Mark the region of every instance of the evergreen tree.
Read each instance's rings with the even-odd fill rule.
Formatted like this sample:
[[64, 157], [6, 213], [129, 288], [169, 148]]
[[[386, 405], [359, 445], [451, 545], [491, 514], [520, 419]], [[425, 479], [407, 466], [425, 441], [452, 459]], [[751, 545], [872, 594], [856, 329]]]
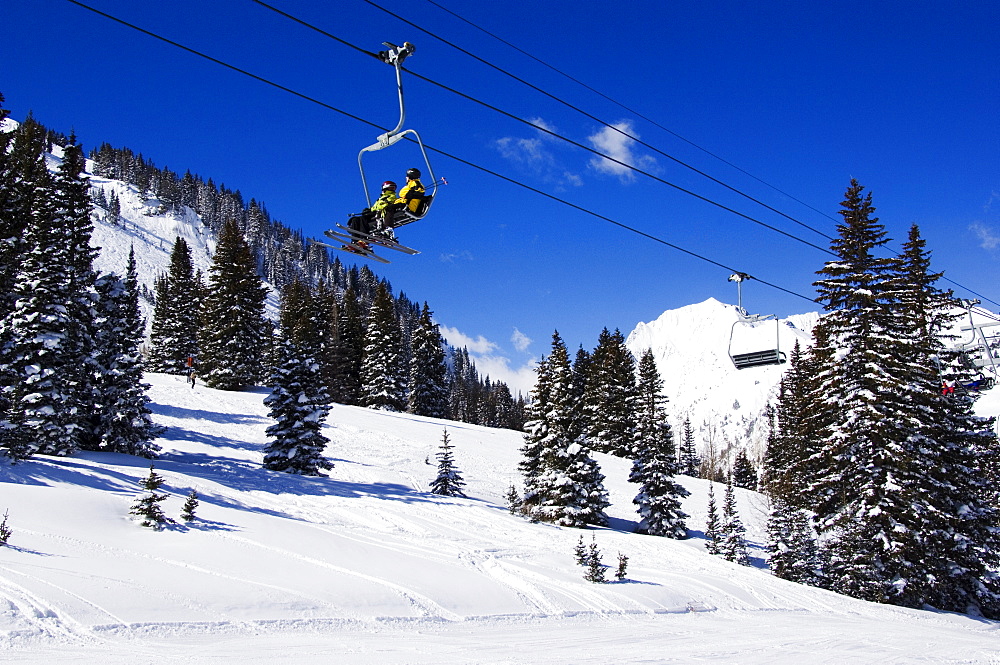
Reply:
[[745, 449], [741, 448], [736, 455], [732, 470], [733, 482], [735, 486], [745, 489], [753, 490], [757, 490], [757, 473], [749, 459]]
[[192, 489], [187, 498], [182, 508], [181, 517], [184, 521], [189, 523], [195, 520], [196, 518], [195, 512], [200, 502], [198, 500], [199, 496], [196, 491]]
[[279, 340], [276, 346], [277, 362], [268, 380], [271, 392], [264, 400], [265, 406], [269, 407], [269, 414], [276, 422], [267, 428], [266, 433], [273, 440], [265, 447], [263, 465], [268, 470], [304, 475], [317, 476], [334, 467], [322, 454], [329, 440], [321, 433], [322, 425], [330, 409], [330, 401], [323, 379], [321, 368], [314, 351], [310, 352], [309, 340], [313, 339], [319, 323], [313, 315], [315, 311], [310, 305], [309, 290], [297, 280], [286, 286], [282, 299]]
[[946, 349], [944, 333], [956, 318], [957, 304], [950, 293], [940, 291], [935, 284], [942, 274], [930, 271], [930, 256], [916, 226], [912, 227], [902, 255], [898, 296], [901, 306], [899, 340], [905, 340], [902, 353], [907, 362], [906, 402], [910, 405], [909, 431], [904, 446], [906, 458], [897, 477], [903, 482], [902, 493], [911, 510], [895, 518], [899, 546], [891, 567], [893, 575], [888, 601], [914, 607], [929, 605], [951, 611], [968, 611], [971, 607], [988, 616], [1000, 616], [1000, 597], [996, 571], [1000, 556], [998, 491], [988, 474], [998, 446], [992, 420], [975, 417], [969, 398], [941, 395], [941, 375], [935, 363], [949, 364], [954, 354]]
[[411, 338], [410, 389], [407, 405], [407, 412], [418, 415], [439, 418], [446, 418], [448, 414], [448, 400], [447, 369], [443, 344], [438, 325], [433, 323], [430, 310], [425, 302], [416, 328]]
[[788, 366], [781, 379], [776, 406], [768, 405], [765, 412], [769, 424], [767, 444], [763, 462], [762, 490], [769, 495], [773, 502], [801, 506], [805, 504], [802, 497], [805, 489], [803, 480], [797, 476], [802, 473], [801, 465], [809, 456], [810, 444], [803, 428], [804, 412], [808, 396], [805, 382], [803, 356], [800, 344], [796, 342], [791, 352]]
[[516, 487], [512, 483], [509, 487], [505, 495], [505, 498], [509, 512], [513, 515], [519, 512], [521, 508], [521, 498]]
[[710, 480], [709, 485], [705, 535], [706, 539], [706, 551], [711, 554], [717, 555], [721, 552], [722, 526], [719, 517], [714, 491], [714, 482]]
[[701, 461], [697, 454], [693, 429], [690, 421], [690, 417], [686, 415], [683, 425], [683, 429], [682, 440], [679, 455], [679, 473], [691, 477], [699, 478], [699, 469], [701, 465]]
[[10, 537], [13, 533], [12, 528], [8, 525], [9, 511], [5, 510], [2, 522], [0, 522], [0, 546], [7, 546]]
[[41, 144], [36, 136], [33, 143], [22, 147], [15, 142], [15, 148], [24, 150], [21, 164], [22, 189], [28, 193], [20, 202], [32, 206], [22, 212], [28, 219], [24, 240], [25, 248], [13, 286], [14, 308], [3, 322], [5, 344], [1, 363], [5, 368], [5, 401], [7, 426], [2, 428], [2, 444], [14, 461], [38, 454], [68, 455], [78, 449], [87, 431], [88, 414], [93, 402], [92, 324], [94, 316], [94, 274], [91, 265], [89, 203], [80, 150], [72, 144], [53, 178], [45, 170]]
[[188, 358], [197, 358], [199, 350], [198, 340], [201, 302], [199, 281], [195, 275], [190, 249], [183, 237], [177, 236], [172, 249], [168, 272], [157, 279], [154, 284], [156, 295], [150, 334], [150, 349], [148, 363], [151, 371], [180, 375], [186, 372]]
[[158, 492], [165, 481], [160, 475], [156, 473], [151, 463], [149, 474], [144, 480], [141, 486], [147, 492], [136, 499], [129, 512], [139, 518], [142, 526], [152, 528], [157, 531], [162, 530], [165, 525], [174, 521], [166, 516], [160, 504], [169, 497], [169, 494]]
[[138, 301], [138, 283], [134, 251], [131, 250], [126, 268], [126, 277], [124, 281], [114, 275], [105, 275], [98, 279], [97, 290], [100, 295], [95, 358], [97, 369], [94, 379], [96, 391], [96, 403], [92, 413], [93, 433], [91, 449], [130, 454], [151, 458], [155, 457], [161, 447], [152, 441], [163, 432], [164, 428], [153, 423], [147, 392], [150, 386], [142, 382], [142, 364], [139, 350], [144, 334], [144, 323], [141, 317]]
[[627, 572], [627, 567], [629, 558], [620, 552], [618, 554], [618, 566], [615, 575], [616, 579], [620, 582], [626, 578]]
[[588, 551], [582, 534], [581, 533], [574, 548], [574, 557], [577, 564], [585, 567], [587, 564], [588, 556], [587, 555]]
[[553, 334], [552, 354], [539, 364], [533, 402], [530, 407], [520, 468], [526, 480], [521, 510], [532, 520], [550, 522], [565, 526], [581, 527], [590, 524], [603, 525], [608, 522], [604, 510], [609, 504], [599, 468], [590, 456], [584, 437], [568, 438], [574, 427], [577, 405], [572, 399], [571, 370], [565, 346], [557, 332]]
[[584, 416], [589, 426], [588, 439], [595, 450], [606, 452], [622, 457], [633, 457], [635, 418], [635, 359], [625, 345], [624, 338], [618, 329], [612, 334], [605, 328], [599, 336], [598, 344], [590, 359], [590, 371], [587, 381], [584, 399]]
[[431, 484], [431, 492], [438, 495], [464, 497], [463, 488], [465, 483], [455, 465], [452, 453], [453, 446], [451, 446], [447, 430], [445, 428], [440, 448], [437, 454], [438, 464], [437, 476]]
[[828, 312], [816, 327], [811, 361], [817, 378], [809, 383], [811, 399], [820, 405], [806, 413], [807, 431], [822, 434], [822, 446], [800, 465], [808, 497], [817, 514], [826, 582], [835, 591], [870, 600], [964, 611], [972, 608], [994, 617], [999, 609], [995, 572], [998, 558], [996, 491], [985, 479], [985, 460], [993, 455], [997, 441], [990, 422], [975, 417], [967, 400], [941, 395], [938, 359], [948, 360], [940, 333], [948, 323], [953, 301], [933, 285], [939, 275], [929, 272], [929, 257], [915, 227], [900, 258], [876, 259], [871, 252], [885, 242], [883, 227], [872, 216], [871, 195], [862, 196], [860, 184], [852, 182], [841, 212], [845, 220], [832, 247], [839, 256], [820, 271], [820, 298]]
[[586, 572], [584, 578], [588, 581], [594, 583], [602, 583], [606, 582], [606, 567], [603, 563], [601, 553], [596, 544], [596, 540], [592, 538], [592, 541], [588, 548]]
[[[592, 358], [590, 353], [581, 345], [578, 349], [572, 365], [572, 389], [573, 399], [579, 404], [583, 405], [587, 391], [588, 379], [592, 370]], [[573, 438], [586, 435], [590, 430], [589, 415], [587, 409], [579, 409], [579, 416], [575, 422], [576, 429], [570, 434]]]
[[199, 374], [204, 382], [211, 387], [227, 390], [241, 390], [256, 383], [261, 377], [267, 328], [264, 318], [264, 302], [266, 290], [256, 272], [256, 262], [235, 221], [231, 219], [222, 228], [211, 268], [208, 288], [203, 308], [199, 342], [200, 351]]
[[[29, 115], [17, 130], [0, 133], [0, 321], [12, 313], [16, 300], [14, 285], [23, 253], [27, 248], [25, 244], [25, 232], [35, 216], [43, 211], [41, 203], [49, 197], [47, 186], [50, 179], [43, 156], [44, 129]], [[0, 122], [8, 115], [10, 111], [0, 108]]]
[[344, 293], [337, 312], [337, 335], [335, 355], [337, 362], [336, 366], [337, 370], [332, 380], [332, 397], [335, 402], [350, 405], [359, 405], [361, 398], [361, 361], [363, 352], [364, 332], [363, 324], [356, 292], [349, 286]]
[[786, 503], [782, 499], [773, 500], [773, 505], [767, 524], [768, 540], [766, 548], [769, 554], [769, 566], [776, 577], [804, 584], [817, 585], [819, 581], [818, 577], [819, 563], [817, 546], [807, 513]]
[[894, 574], [891, 568], [900, 533], [894, 529], [896, 518], [910, 509], [899, 484], [905, 453], [906, 426], [901, 418], [906, 409], [899, 399], [901, 383], [900, 350], [893, 338], [896, 333], [894, 290], [897, 262], [876, 257], [873, 252], [887, 242], [883, 227], [872, 214], [871, 194], [862, 195], [863, 188], [853, 180], [840, 210], [844, 220], [831, 247], [838, 258], [825, 264], [816, 283], [827, 314], [818, 322], [817, 349], [823, 340], [827, 359], [840, 358], [822, 367], [814, 397], [819, 398], [833, 419], [828, 425], [824, 448], [812, 463], [814, 474], [808, 493], [815, 499], [819, 533], [830, 535], [826, 543], [833, 589], [863, 599], [883, 601], [888, 597]]
[[402, 411], [405, 404], [404, 389], [400, 359], [401, 343], [401, 331], [395, 313], [393, 298], [384, 284], [380, 283], [370, 310], [365, 336], [365, 342], [361, 368], [362, 388], [362, 405], [369, 408], [391, 411]]
[[719, 555], [726, 559], [746, 566], [751, 565], [744, 536], [745, 530], [739, 517], [736, 505], [734, 487], [730, 476], [727, 481], [720, 527]]
[[636, 394], [637, 418], [635, 441], [636, 456], [628, 481], [640, 484], [640, 491], [633, 501], [637, 506], [641, 519], [637, 532], [682, 539], [687, 537], [686, 515], [681, 509], [680, 499], [689, 495], [688, 491], [673, 480], [678, 471], [673, 436], [663, 405], [666, 400], [662, 395], [662, 382], [651, 350], [647, 349], [640, 359]]

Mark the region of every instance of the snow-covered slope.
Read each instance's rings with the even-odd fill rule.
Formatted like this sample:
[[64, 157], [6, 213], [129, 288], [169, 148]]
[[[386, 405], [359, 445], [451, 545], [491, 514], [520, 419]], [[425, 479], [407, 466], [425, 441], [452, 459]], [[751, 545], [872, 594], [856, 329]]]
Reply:
[[[368, 665], [399, 663], [605, 663], [695, 662], [758, 663], [995, 663], [1000, 650], [997, 624], [961, 616], [874, 605], [778, 580], [761, 567], [763, 500], [752, 492], [737, 493], [757, 567], [743, 568], [704, 553], [703, 535], [707, 482], [683, 479], [693, 494], [685, 503], [694, 537], [680, 542], [630, 533], [636, 519], [626, 461], [598, 455], [613, 502], [611, 528], [585, 531], [529, 523], [506, 512], [501, 496], [517, 478], [519, 433], [335, 405], [324, 433], [332, 440], [327, 452], [336, 465], [328, 478], [305, 478], [264, 471], [260, 465], [268, 420], [262, 392], [230, 393], [186, 385], [180, 377], [150, 375], [156, 420], [169, 426], [156, 467], [171, 495], [164, 508], [175, 517], [191, 488], [202, 496], [197, 523], [156, 532], [138, 526], [126, 515], [148, 470], [147, 461], [123, 455], [86, 453], [70, 458], [40, 457], [17, 466], [0, 466], [0, 508], [9, 512], [10, 546], [0, 549], [0, 661], [32, 663], [340, 663]], [[579, 535], [594, 539], [611, 565], [620, 551], [629, 557], [628, 580], [604, 585], [585, 583], [571, 553]], [[466, 499], [437, 497], [426, 492], [437, 469], [429, 464], [447, 426], [457, 463], [468, 484]]]
[[798, 341], [804, 348], [811, 343], [811, 330], [818, 318], [818, 313], [797, 315], [777, 321], [765, 321], [755, 325], [739, 324], [736, 307], [710, 298], [704, 302], [665, 312], [653, 322], [639, 324], [628, 336], [626, 344], [637, 358], [647, 349], [652, 349], [670, 401], [668, 406], [676, 432], [686, 416], [699, 433], [697, 440], [702, 451], [711, 441], [719, 452], [730, 446], [748, 448], [752, 455], [758, 457], [762, 454], [766, 435], [762, 414], [766, 403], [775, 397], [781, 375], [788, 364], [737, 370], [730, 359], [730, 344], [734, 353], [780, 348], [787, 355]]

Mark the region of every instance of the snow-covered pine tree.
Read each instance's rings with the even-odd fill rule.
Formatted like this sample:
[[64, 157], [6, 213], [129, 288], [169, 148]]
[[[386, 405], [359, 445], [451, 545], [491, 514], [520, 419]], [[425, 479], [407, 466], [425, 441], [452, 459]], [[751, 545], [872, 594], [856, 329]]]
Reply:
[[409, 386], [410, 390], [407, 405], [407, 412], [418, 415], [439, 418], [446, 418], [448, 414], [448, 399], [447, 370], [444, 346], [439, 327], [431, 318], [432, 313], [425, 301], [417, 326], [414, 330], [411, 339], [411, 353]]
[[699, 469], [701, 465], [701, 461], [697, 453], [693, 428], [690, 421], [690, 417], [686, 416], [683, 423], [683, 430], [679, 455], [679, 474], [697, 478], [699, 475]]
[[307, 340], [313, 337], [319, 324], [313, 315], [315, 311], [310, 302], [311, 294], [301, 282], [294, 281], [283, 290], [282, 298], [279, 337], [276, 347], [276, 364], [267, 382], [272, 391], [263, 402], [269, 409], [269, 416], [277, 422], [267, 428], [266, 433], [271, 440], [265, 447], [263, 465], [268, 470], [311, 476], [323, 475], [322, 471], [331, 469], [334, 465], [322, 455], [329, 440], [321, 433], [322, 425], [330, 409], [330, 400], [323, 379], [321, 368]]
[[199, 496], [193, 488], [188, 495], [185, 502], [182, 507], [181, 518], [186, 522], [190, 523], [196, 519], [195, 511], [199, 505]]
[[725, 559], [746, 566], [751, 565], [745, 539], [745, 529], [739, 516], [736, 504], [734, 488], [731, 475], [727, 480], [720, 527], [719, 555]]
[[769, 564], [772, 572], [776, 577], [804, 584], [818, 585], [819, 560], [816, 540], [806, 511], [791, 506], [781, 499], [774, 499], [767, 525], [768, 539], [766, 549], [769, 554]]
[[604, 510], [609, 504], [598, 464], [590, 457], [585, 437], [568, 438], [575, 429], [574, 423], [579, 405], [573, 399], [571, 370], [565, 345], [555, 331], [550, 356], [539, 363], [536, 385], [533, 391], [534, 400], [529, 407], [522, 461], [518, 465], [525, 479], [522, 512], [532, 520], [550, 522], [565, 526], [582, 527], [590, 524], [603, 525], [608, 522]]
[[187, 371], [186, 363], [188, 358], [197, 358], [199, 349], [198, 342], [201, 303], [200, 298], [201, 285], [195, 275], [190, 248], [185, 239], [177, 235], [172, 249], [168, 272], [157, 279], [154, 284], [156, 296], [151, 324], [149, 356], [147, 360], [148, 368], [152, 371], [179, 375]]
[[666, 399], [662, 394], [663, 385], [651, 350], [647, 349], [642, 355], [639, 362], [636, 395], [636, 405], [637, 417], [634, 447], [636, 454], [628, 481], [640, 484], [639, 493], [632, 502], [637, 505], [641, 520], [636, 531], [651, 535], [682, 539], [687, 537], [686, 515], [681, 508], [681, 499], [689, 495], [687, 490], [674, 481], [678, 471], [675, 446], [664, 406]]
[[[0, 445], [14, 461], [30, 456], [31, 437], [24, 427], [25, 414], [11, 410], [14, 393], [24, 383], [13, 363], [14, 330], [11, 322], [17, 300], [15, 285], [25, 249], [25, 232], [42, 206], [35, 204], [47, 198], [49, 175], [42, 156], [44, 132], [30, 114], [16, 131], [0, 132], [0, 421], [6, 423], [0, 430]], [[0, 107], [0, 120], [8, 116], [8, 111]]]
[[635, 359], [625, 345], [624, 337], [617, 329], [612, 334], [605, 328], [599, 336], [598, 344], [590, 358], [590, 371], [587, 381], [584, 398], [584, 417], [589, 429], [587, 433], [590, 444], [595, 450], [629, 458], [633, 456], [635, 417]]
[[602, 583], [606, 582], [606, 567], [603, 563], [601, 553], [596, 544], [596, 539], [592, 537], [592, 540], [588, 548], [586, 560], [586, 572], [583, 579], [593, 583]]
[[438, 465], [437, 475], [430, 485], [432, 493], [444, 496], [461, 497], [466, 496], [462, 490], [465, 483], [458, 469], [456, 468], [449, 436], [446, 428], [443, 435], [441, 444], [437, 453]]
[[71, 135], [63, 151], [63, 159], [55, 174], [54, 185], [56, 223], [63, 227], [69, 243], [68, 256], [70, 261], [71, 327], [66, 332], [70, 355], [77, 357], [79, 362], [72, 364], [75, 399], [77, 403], [77, 425], [76, 446], [80, 448], [89, 435], [88, 421], [96, 398], [94, 376], [99, 370], [94, 361], [97, 311], [97, 296], [94, 287], [98, 275], [92, 265], [100, 250], [90, 245], [94, 227], [91, 217], [93, 207], [89, 194], [89, 183], [85, 174], [86, 160], [81, 147], [76, 142], [75, 135]]
[[796, 342], [790, 354], [788, 366], [780, 380], [777, 404], [767, 406], [766, 413], [769, 425], [767, 443], [762, 466], [762, 489], [774, 503], [803, 506], [804, 482], [795, 474], [801, 474], [800, 466], [809, 456], [809, 441], [805, 440], [803, 429], [805, 402], [808, 398], [805, 380], [803, 356], [800, 344]]
[[264, 318], [264, 304], [266, 290], [256, 272], [257, 264], [235, 221], [231, 219], [222, 228], [210, 271], [211, 273], [202, 311], [202, 324], [199, 337], [199, 375], [208, 386], [226, 390], [241, 390], [259, 382], [263, 368], [265, 338], [269, 330]]
[[[871, 217], [871, 196], [861, 197], [861, 187], [853, 181], [841, 214], [846, 218], [834, 247], [840, 259], [821, 270], [821, 298], [829, 312], [816, 328], [813, 355], [821, 372], [812, 392], [821, 403], [819, 423], [830, 431], [824, 450], [812, 457], [810, 493], [816, 506], [826, 576], [832, 589], [869, 600], [919, 606], [925, 603], [963, 611], [972, 606], [985, 613], [997, 613], [995, 580], [984, 561], [996, 561], [996, 513], [982, 499], [982, 476], [966, 471], [980, 467], [984, 452], [981, 443], [996, 441], [992, 431], [972, 415], [970, 406], [941, 395], [937, 360], [945, 358], [938, 333], [947, 320], [947, 299], [932, 285], [939, 275], [929, 273], [929, 259], [914, 228], [902, 258], [872, 259], [871, 250], [884, 242], [884, 230]], [[980, 496], [974, 509], [963, 499]], [[962, 488], [956, 492], [955, 479], [960, 477]]]
[[574, 548], [574, 557], [577, 564], [583, 567], [587, 567], [588, 557], [588, 550], [581, 533]]
[[[2, 522], [0, 522], [0, 546], [7, 546], [10, 537], [13, 533], [12, 528], [8, 525], [9, 511], [5, 510]], [[0, 120], [2, 120], [1, 116]]]
[[361, 360], [363, 351], [364, 331], [361, 314], [356, 293], [351, 286], [344, 291], [337, 310], [337, 338], [335, 344], [334, 356], [337, 360], [331, 380], [331, 397], [336, 402], [349, 405], [359, 405], [361, 397]]
[[618, 552], [618, 565], [615, 574], [616, 579], [620, 582], [626, 578], [627, 574], [627, 568], [629, 559], [624, 553]]
[[[577, 351], [572, 364], [572, 377], [573, 397], [580, 405], [584, 404], [589, 376], [591, 372], [592, 359], [591, 354], [580, 345]], [[581, 408], [575, 423], [577, 430], [571, 433], [571, 437], [586, 435], [590, 430], [589, 414], [586, 409]]]
[[718, 555], [720, 552], [721, 540], [722, 536], [721, 527], [714, 490], [714, 482], [710, 480], [709, 485], [705, 535], [706, 541], [706, 551], [711, 554]]
[[20, 206], [26, 221], [24, 248], [13, 286], [14, 308], [3, 322], [5, 343], [1, 365], [5, 365], [5, 390], [8, 426], [2, 428], [3, 446], [15, 461], [36, 454], [70, 455], [79, 447], [93, 399], [91, 377], [93, 341], [89, 334], [93, 318], [93, 271], [85, 269], [90, 265], [89, 226], [90, 202], [83, 174], [83, 160], [78, 147], [71, 145], [53, 178], [47, 173], [42, 151], [44, 139], [39, 131], [35, 136], [22, 134], [13, 144], [19, 166]]
[[733, 465], [732, 472], [733, 482], [736, 487], [752, 490], [757, 490], [757, 473], [747, 454], [745, 448], [740, 448], [737, 452]]
[[853, 179], [839, 211], [844, 220], [831, 247], [837, 259], [826, 263], [816, 284], [826, 313], [816, 325], [814, 354], [824, 359], [810, 398], [820, 403], [820, 411], [829, 417], [825, 446], [809, 463], [812, 476], [806, 494], [814, 499], [818, 530], [824, 538], [826, 573], [836, 591], [868, 600], [884, 601], [891, 593], [901, 532], [895, 529], [900, 517], [912, 509], [902, 484], [909, 475], [906, 445], [909, 414], [905, 401], [907, 374], [898, 318], [898, 260], [874, 256], [874, 252], [888, 241], [882, 224], [875, 217], [870, 195]]
[[320, 280], [313, 293], [313, 303], [317, 310], [316, 315], [318, 323], [318, 337], [317, 342], [322, 375], [332, 401], [337, 401], [334, 395], [334, 390], [345, 359], [339, 342], [340, 338], [338, 325], [339, 307], [336, 287], [324, 280]]
[[173, 523], [172, 519], [166, 516], [160, 504], [169, 497], [169, 494], [158, 492], [164, 483], [163, 477], [156, 473], [153, 465], [151, 463], [149, 473], [140, 486], [147, 492], [138, 497], [129, 512], [140, 520], [141, 526], [152, 528], [161, 531], [166, 524]]
[[152, 441], [163, 432], [164, 428], [153, 423], [147, 392], [149, 385], [142, 382], [142, 362], [139, 349], [144, 337], [144, 325], [139, 308], [138, 295], [138, 281], [134, 249], [129, 255], [124, 282], [114, 274], [99, 277], [96, 287], [100, 296], [97, 323], [95, 362], [98, 367], [94, 379], [97, 397], [92, 416], [94, 427], [92, 441], [95, 449], [154, 458], [161, 447]]
[[519, 512], [521, 508], [521, 497], [515, 485], [511, 484], [508, 489], [505, 495], [505, 498], [509, 512], [513, 515]]
[[916, 226], [912, 226], [901, 259], [898, 299], [901, 304], [899, 331], [907, 380], [901, 389], [909, 406], [909, 434], [904, 446], [906, 457], [893, 481], [900, 484], [910, 510], [894, 517], [897, 532], [888, 602], [916, 607], [929, 605], [946, 610], [963, 612], [974, 611], [996, 618], [1000, 616], [1000, 587], [996, 573], [1000, 559], [1000, 520], [997, 485], [988, 477], [998, 448], [992, 420], [975, 417], [970, 398], [940, 394], [942, 376], [937, 366], [947, 367], [955, 354], [946, 349], [943, 334], [957, 317], [958, 306], [950, 293], [940, 291], [935, 284], [942, 274], [930, 271], [930, 256]]
[[[23, 181], [13, 144], [20, 132], [0, 130], [0, 321], [6, 318], [14, 308], [13, 287], [19, 261], [18, 258], [23, 250], [22, 241], [28, 215], [22, 204], [23, 188]], [[2, 108], [3, 97], [0, 93], [0, 125], [9, 114], [7, 109]]]
[[396, 317], [394, 300], [384, 283], [380, 283], [370, 310], [365, 335], [361, 369], [362, 389], [362, 405], [372, 409], [391, 411], [403, 411], [405, 404], [403, 369], [400, 361], [401, 339], [401, 331]]

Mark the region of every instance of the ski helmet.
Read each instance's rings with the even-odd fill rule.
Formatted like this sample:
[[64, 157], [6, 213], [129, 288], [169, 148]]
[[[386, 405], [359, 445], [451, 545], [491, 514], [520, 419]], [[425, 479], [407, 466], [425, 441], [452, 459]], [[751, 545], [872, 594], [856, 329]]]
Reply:
[[417, 168], [412, 168], [406, 171], [406, 177], [410, 179], [416, 179], [421, 177], [421, 172]]
[[397, 187], [395, 182], [391, 181], [385, 181], [382, 187], [382, 191], [391, 190], [395, 191]]

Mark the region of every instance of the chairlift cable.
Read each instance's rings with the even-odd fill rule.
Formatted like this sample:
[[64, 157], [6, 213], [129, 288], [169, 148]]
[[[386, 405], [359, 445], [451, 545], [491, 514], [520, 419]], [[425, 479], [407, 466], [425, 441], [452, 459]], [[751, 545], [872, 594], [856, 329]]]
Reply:
[[[837, 256], [834, 252], [711, 199], [597, 150], [479, 99], [403, 67], [404, 71], [417, 78], [532, 128], [588, 152], [682, 192], [782, 235], [832, 256]], [[582, 110], [492, 64], [384, 8], [369, 0], [363, 0], [367, 3], [487, 65], [502, 72], [521, 83], [575, 110], [596, 122], [612, 129], [658, 153], [777, 213], [809, 228], [797, 220], [691, 166]], [[277, 9], [262, 0], [252, 1], [285, 16], [305, 27], [332, 38], [341, 43], [346, 43], [340, 38], [334, 37], [320, 28]]]
[[[495, 34], [433, 0], [425, 0], [429, 3], [531, 59], [639, 118], [647, 122], [672, 136], [751, 178], [793, 201], [834, 222], [839, 221], [827, 212], [822, 211], [775, 186], [706, 148], [664, 126], [640, 112], [613, 98]], [[811, 229], [824, 236], [822, 232]]]
[[372, 0], [362, 0], [368, 4], [386, 13], [493, 69], [545, 96], [577, 112], [591, 120], [680, 165], [741, 196], [829, 240], [834, 240], [833, 237], [787, 214], [727, 183], [642, 140], [638, 137], [606, 121], [599, 118], [558, 96], [551, 93], [484, 59], [446, 39], [381, 6]]
[[[77, 0], [66, 0], [71, 3], [122, 25], [265, 84], [374, 128], [386, 131], [385, 127], [271, 80], [248, 71], [97, 9]], [[698, 259], [731, 272], [742, 272], [731, 267], [653, 235], [566, 200], [442, 150], [427, 145], [429, 150], [483, 172], [580, 211]], [[760, 278], [754, 278], [760, 283], [790, 295], [798, 297], [812, 303], [814, 299]], [[694, 196], [758, 223], [754, 219], [689, 191]], [[642, 171], [611, 157], [581, 146], [590, 151], [633, 170]], [[830, 250], [824, 249], [776, 229], [780, 233], [832, 254]], [[543, 129], [531, 123], [496, 109], [500, 113], [516, 119], [538, 129]], [[347, 44], [361, 52], [378, 59], [378, 55], [355, 46]], [[436, 85], [442, 85], [410, 71], [411, 74]], [[253, 0], [263, 5], [262, 0]], [[468, 96], [454, 91], [461, 96]], [[558, 139], [562, 137], [553, 133]]]
[[[622, 130], [482, 58], [444, 38], [381, 6], [372, 0], [363, 1], [426, 34], [546, 96], [574, 110], [592, 120], [681, 165], [795, 223], [814, 232], [831, 241], [835, 238], [791, 216], [692, 166]], [[835, 222], [840, 223], [835, 217], [818, 209], [756, 176], [716, 154], [665, 127], [653, 120], [531, 54], [432, 0], [426, 0], [431, 4], [570, 80], [727, 165], [811, 210]], [[943, 275], [943, 280], [982, 299], [999, 306], [1000, 302], [995, 301]], [[528, 122], [535, 128], [587, 150], [591, 149]], [[606, 156], [600, 155], [638, 172], [648, 175], [640, 170]], [[818, 247], [797, 237], [779, 230], [777, 231], [811, 246]], [[757, 223], [761, 222], [724, 207], [727, 210]], [[323, 31], [297, 19], [293, 20], [321, 32]], [[708, 200], [681, 188], [677, 188], [704, 200]], [[890, 249], [898, 258], [902, 253]], [[505, 113], [486, 105], [491, 109], [512, 117]], [[253, 0], [263, 5], [262, 0]], [[429, 83], [437, 83], [425, 78]]]

